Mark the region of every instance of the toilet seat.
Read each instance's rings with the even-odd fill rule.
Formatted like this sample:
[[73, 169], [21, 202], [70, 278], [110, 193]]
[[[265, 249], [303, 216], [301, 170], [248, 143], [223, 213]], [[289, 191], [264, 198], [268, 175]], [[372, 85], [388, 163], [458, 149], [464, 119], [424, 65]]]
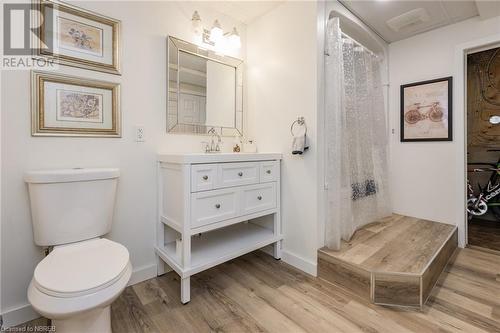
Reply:
[[28, 299], [34, 310], [44, 317], [60, 320], [70, 318], [94, 309], [107, 307], [120, 295], [128, 283], [132, 272], [132, 267], [129, 261], [124, 273], [116, 282], [105, 288], [103, 288], [93, 293], [77, 297], [58, 297], [49, 295], [39, 289], [34, 283], [33, 278], [28, 288]]
[[120, 280], [127, 270], [127, 266], [129, 263], [129, 254], [127, 249], [122, 245], [104, 238], [99, 238], [86, 241], [55, 247], [52, 252], [39, 263], [36, 268], [34, 273], [33, 282], [34, 286], [41, 292], [50, 296], [61, 298], [72, 298], [91, 294], [108, 287]]

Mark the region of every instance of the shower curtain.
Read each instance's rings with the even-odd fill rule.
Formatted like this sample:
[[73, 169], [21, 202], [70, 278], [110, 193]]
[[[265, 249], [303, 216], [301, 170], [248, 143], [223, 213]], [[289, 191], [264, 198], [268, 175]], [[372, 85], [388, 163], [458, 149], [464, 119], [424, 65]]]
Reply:
[[326, 110], [325, 125], [327, 152], [326, 178], [328, 193], [325, 245], [332, 249], [340, 249], [342, 239], [348, 241], [357, 229], [380, 218], [391, 214], [388, 179], [388, 137], [380, 70], [380, 60], [362, 47], [357, 45], [350, 39], [342, 37], [338, 18], [333, 18], [328, 21], [326, 40], [326, 59], [325, 68], [326, 87], [325, 102]]

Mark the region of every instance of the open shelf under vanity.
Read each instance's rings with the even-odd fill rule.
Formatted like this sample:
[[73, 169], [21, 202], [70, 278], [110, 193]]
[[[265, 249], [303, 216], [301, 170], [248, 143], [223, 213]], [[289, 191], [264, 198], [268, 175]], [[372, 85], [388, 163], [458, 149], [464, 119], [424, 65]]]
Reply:
[[191, 275], [212, 267], [247, 253], [276, 242], [280, 240], [281, 236], [275, 236], [273, 230], [250, 222], [244, 222], [197, 235], [191, 236], [191, 264], [189, 268], [182, 267], [181, 258], [181, 253], [179, 253], [175, 241], [165, 243], [164, 247], [156, 247], [157, 254], [180, 275]]

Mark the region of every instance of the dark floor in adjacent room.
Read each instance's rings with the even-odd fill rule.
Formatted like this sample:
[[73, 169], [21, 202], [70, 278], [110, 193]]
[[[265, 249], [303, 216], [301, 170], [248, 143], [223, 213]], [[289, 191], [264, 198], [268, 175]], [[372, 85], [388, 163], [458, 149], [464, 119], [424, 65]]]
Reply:
[[500, 251], [500, 221], [496, 221], [481, 219], [474, 218], [469, 222], [468, 227], [468, 244], [473, 246], [477, 246], [489, 249], [491, 250]]

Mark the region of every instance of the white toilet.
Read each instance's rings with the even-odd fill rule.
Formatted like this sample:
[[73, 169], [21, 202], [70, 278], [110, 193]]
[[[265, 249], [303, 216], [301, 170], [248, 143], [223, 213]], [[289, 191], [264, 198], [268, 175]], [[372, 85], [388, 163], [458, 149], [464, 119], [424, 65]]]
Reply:
[[130, 278], [132, 270], [128, 250], [121, 244], [100, 237], [111, 230], [116, 190], [119, 174], [119, 169], [72, 169], [33, 171], [25, 173], [25, 181], [28, 183], [35, 244], [42, 246], [54, 246], [53, 250], [38, 264], [28, 290], [28, 299], [35, 310], [45, 317], [52, 319], [58, 333], [71, 332], [111, 332], [110, 305], [120, 294], [126, 286]]

